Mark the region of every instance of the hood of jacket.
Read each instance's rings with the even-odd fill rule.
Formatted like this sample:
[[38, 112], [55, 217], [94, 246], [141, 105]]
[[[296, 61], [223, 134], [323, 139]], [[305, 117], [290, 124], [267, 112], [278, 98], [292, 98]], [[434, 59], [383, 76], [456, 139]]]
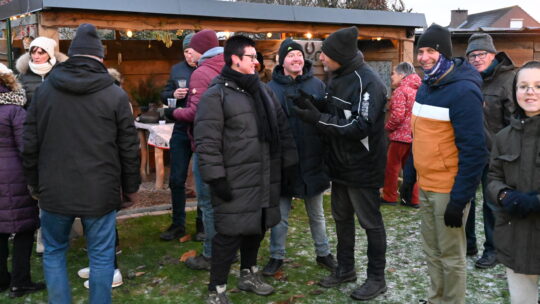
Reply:
[[475, 84], [480, 88], [482, 85], [483, 81], [480, 74], [465, 58], [461, 57], [454, 57], [453, 60], [454, 64], [451, 71], [447, 74], [431, 85], [431, 87], [437, 87], [444, 86], [448, 85], [457, 81], [464, 80], [473, 82]]
[[[32, 72], [29, 67], [30, 58], [30, 54], [27, 52], [18, 58], [16, 62], [16, 68], [19, 73], [24, 74], [29, 73], [27, 72]], [[55, 57], [57, 61], [57, 65], [59, 63], [64, 62], [70, 58], [66, 55], [60, 52], [55, 52]]]
[[415, 90], [418, 90], [422, 82], [422, 80], [419, 76], [418, 74], [414, 73], [409, 75], [408, 75], [402, 79], [399, 85], [401, 87], [409, 87]]
[[201, 66], [205, 61], [214, 57], [220, 54], [223, 54], [224, 50], [224, 48], [222, 47], [215, 47], [206, 51], [201, 57], [197, 63], [198, 66]]
[[495, 67], [492, 73], [488, 76], [484, 78], [485, 81], [489, 81], [496, 77], [502, 73], [509, 70], [513, 70], [515, 68], [513, 63], [506, 53], [502, 52], [500, 52], [496, 54], [495, 59], [499, 62]]
[[216, 74], [220, 74], [221, 71], [225, 63], [224, 62], [224, 57], [223, 53], [221, 53], [209, 58], [205, 59], [202, 64], [199, 65], [197, 69], [202, 68], [202, 67], [210, 69], [216, 72]]
[[111, 85], [114, 84], [114, 80], [108, 73], [107, 69], [102, 63], [95, 59], [83, 56], [74, 56], [64, 62], [57, 65], [51, 72], [47, 80], [57, 89], [63, 91], [78, 95], [84, 95], [93, 93]]
[[302, 70], [302, 75], [298, 75], [295, 79], [290, 76], [284, 74], [284, 70], [283, 66], [279, 65], [275, 66], [272, 75], [272, 79], [278, 83], [283, 85], [287, 85], [296, 82], [302, 82], [307, 80], [313, 77], [312, 64], [311, 60], [304, 60], [304, 66]]

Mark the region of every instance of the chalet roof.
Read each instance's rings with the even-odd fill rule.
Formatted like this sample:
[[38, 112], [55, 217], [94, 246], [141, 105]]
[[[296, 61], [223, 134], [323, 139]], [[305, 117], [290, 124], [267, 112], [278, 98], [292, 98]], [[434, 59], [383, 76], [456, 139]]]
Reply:
[[457, 27], [457, 29], [474, 29], [482, 27], [489, 27], [495, 23], [499, 19], [507, 13], [513, 9], [519, 6], [513, 6], [484, 12], [468, 15], [467, 21]]
[[71, 9], [131, 13], [139, 13], [190, 16], [216, 18], [224, 18], [292, 22], [298, 22], [352, 25], [366, 25], [412, 27], [426, 27], [425, 15], [417, 13], [402, 13], [386, 11], [364, 10], [274, 5], [256, 3], [236, 2], [209, 0], [159, 0], [159, 6], [155, 1], [141, 0], [47, 0], [14, 0], [0, 6], [0, 20], [34, 11]]

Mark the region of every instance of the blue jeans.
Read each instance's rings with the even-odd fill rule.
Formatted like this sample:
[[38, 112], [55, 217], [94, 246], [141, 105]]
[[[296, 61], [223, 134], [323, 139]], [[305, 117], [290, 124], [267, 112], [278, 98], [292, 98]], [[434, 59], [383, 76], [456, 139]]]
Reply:
[[203, 255], [206, 257], [212, 257], [212, 240], [216, 232], [214, 225], [214, 211], [211, 202], [210, 189], [208, 184], [204, 183], [200, 174], [199, 167], [199, 162], [198, 155], [196, 152], [193, 157], [193, 172], [195, 180], [195, 185], [197, 193], [198, 206], [201, 210], [203, 214], [203, 223], [206, 236], [203, 246]]
[[189, 165], [192, 153], [190, 140], [185, 130], [179, 130], [175, 127], [170, 142], [170, 172], [169, 185], [171, 190], [172, 202], [172, 224], [177, 227], [183, 227], [185, 230], [185, 220], [186, 216], [185, 207], [186, 202], [185, 187]]
[[[326, 230], [326, 225], [323, 207], [323, 193], [310, 197], [304, 199], [304, 203], [309, 220], [309, 222], [312, 238], [314, 242], [315, 250], [317, 256], [327, 256], [330, 252]], [[288, 222], [289, 212], [291, 208], [292, 197], [280, 197], [280, 203], [281, 221], [271, 229], [270, 244], [270, 253], [272, 258], [277, 259], [284, 259], [285, 255], [285, 246], [288, 229]]]
[[[495, 220], [493, 212], [496, 207], [492, 203], [488, 201], [487, 188], [487, 181], [488, 165], [484, 169], [481, 179], [483, 200], [483, 204], [482, 208], [483, 214], [484, 231], [486, 239], [484, 243], [484, 251], [483, 255], [490, 255], [495, 254], [495, 250], [493, 236]], [[475, 201], [474, 198], [471, 202], [471, 206], [466, 224], [466, 228], [467, 248], [476, 248], [475, 218]]]
[[[81, 217], [88, 250], [89, 265], [91, 272], [90, 279], [90, 304], [107, 304], [112, 302], [112, 283], [114, 271], [116, 210], [100, 217]], [[69, 245], [69, 236], [75, 216], [66, 216], [41, 210], [41, 222], [42, 236], [45, 249], [43, 256], [43, 266], [50, 304], [66, 304], [71, 303], [71, 292], [68, 279], [66, 255]]]

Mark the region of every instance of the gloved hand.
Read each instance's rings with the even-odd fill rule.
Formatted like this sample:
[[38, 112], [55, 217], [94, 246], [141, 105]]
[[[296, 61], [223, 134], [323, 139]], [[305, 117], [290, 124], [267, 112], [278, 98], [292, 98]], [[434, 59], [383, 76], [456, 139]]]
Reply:
[[307, 123], [314, 124], [316, 124], [320, 119], [321, 114], [320, 113], [313, 105], [310, 106], [313, 108], [307, 109], [302, 109], [296, 106], [293, 106], [293, 109], [298, 117], [303, 121]]
[[464, 206], [461, 206], [451, 201], [448, 204], [444, 214], [444, 221], [446, 226], [453, 228], [458, 228], [462, 226], [463, 212]]
[[539, 192], [534, 192], [524, 193], [519, 191], [511, 190], [507, 190], [507, 194], [501, 202], [504, 210], [513, 215], [517, 215], [521, 217], [525, 217], [532, 212], [540, 212], [540, 202], [537, 196]]
[[404, 204], [411, 204], [413, 187], [414, 187], [414, 183], [409, 183], [403, 182], [400, 187], [399, 190], [400, 195], [401, 199]]
[[224, 201], [227, 202], [232, 200], [232, 195], [229, 183], [228, 182], [225, 177], [224, 177], [213, 180], [209, 183], [210, 189], [213, 193], [215, 195]]

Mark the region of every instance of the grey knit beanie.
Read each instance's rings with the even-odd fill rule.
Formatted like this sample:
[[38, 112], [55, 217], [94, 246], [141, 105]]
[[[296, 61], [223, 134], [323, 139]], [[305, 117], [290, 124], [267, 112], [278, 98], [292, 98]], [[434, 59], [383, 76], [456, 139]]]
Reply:
[[187, 35], [186, 35], [183, 40], [182, 44], [183, 48], [183, 50], [187, 50], [185, 49], [189, 48], [189, 44], [194, 34], [195, 33], [191, 33]]
[[86, 23], [79, 26], [68, 50], [68, 56], [81, 55], [92, 55], [100, 58], [104, 58], [104, 49], [100, 39], [98, 36], [97, 30], [95, 26], [91, 24]]
[[478, 34], [474, 34], [469, 38], [468, 42], [468, 46], [466, 51], [466, 55], [474, 51], [481, 50], [488, 51], [486, 52], [493, 53], [497, 53], [496, 49], [493, 43], [492, 37], [488, 34], [484, 33], [476, 33]]

